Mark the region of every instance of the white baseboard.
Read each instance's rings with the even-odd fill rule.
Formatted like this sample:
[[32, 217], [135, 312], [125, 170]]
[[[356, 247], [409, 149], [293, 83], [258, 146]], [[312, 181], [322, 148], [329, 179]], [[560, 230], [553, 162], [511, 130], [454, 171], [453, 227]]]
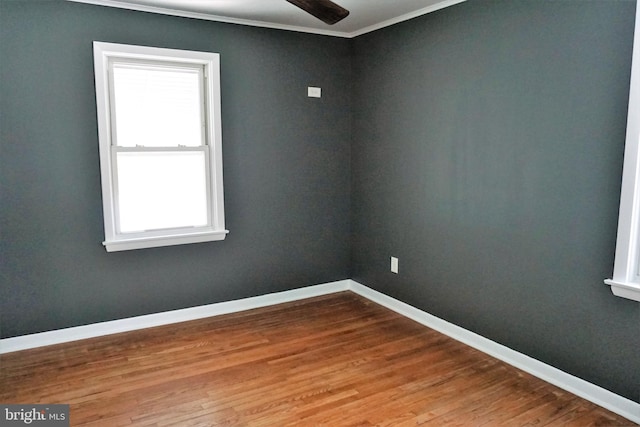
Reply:
[[40, 333], [0, 340], [0, 354], [55, 344], [181, 322], [237, 312], [349, 290], [357, 294], [413, 320], [494, 357], [552, 384], [614, 412], [640, 425], [640, 403], [625, 398], [502, 345], [481, 336], [351, 280], [342, 280], [308, 287], [237, 300], [178, 310]]
[[347, 290], [349, 289], [350, 279], [334, 282], [237, 300], [212, 304], [190, 308], [182, 309], [99, 323], [9, 338], [0, 340], [0, 354], [101, 336], [147, 328], [249, 310]]
[[583, 398], [620, 415], [640, 425], [640, 403], [628, 399], [532, 358], [430, 314], [351, 280], [349, 290], [402, 315], [507, 363], [556, 386]]

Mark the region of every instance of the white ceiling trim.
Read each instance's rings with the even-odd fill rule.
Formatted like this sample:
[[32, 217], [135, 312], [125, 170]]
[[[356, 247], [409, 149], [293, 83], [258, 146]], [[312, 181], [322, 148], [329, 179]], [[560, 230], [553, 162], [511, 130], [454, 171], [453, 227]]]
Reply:
[[363, 29], [352, 32], [345, 36], [351, 38], [377, 30], [386, 27], [405, 21], [454, 5], [465, 1], [467, 0], [445, 0], [430, 6], [382, 22], [374, 25], [363, 28]]
[[109, 0], [66, 0], [73, 2], [90, 4], [153, 13], [182, 17], [220, 22], [243, 25], [293, 31], [312, 33], [340, 37], [350, 37], [347, 33], [331, 31], [319, 30], [302, 27], [272, 23], [227, 17], [217, 15], [186, 11], [129, 3], [125, 1]]
[[89, 4], [110, 7], [189, 18], [250, 26], [284, 30], [316, 34], [338, 37], [351, 38], [408, 20], [445, 8], [465, 1], [467, 0], [444, 0], [428, 7], [411, 12], [353, 32], [343, 32], [288, 25], [228, 17], [217, 15], [194, 12], [130, 3], [126, 1], [116, 0], [66, 0], [72, 2]]

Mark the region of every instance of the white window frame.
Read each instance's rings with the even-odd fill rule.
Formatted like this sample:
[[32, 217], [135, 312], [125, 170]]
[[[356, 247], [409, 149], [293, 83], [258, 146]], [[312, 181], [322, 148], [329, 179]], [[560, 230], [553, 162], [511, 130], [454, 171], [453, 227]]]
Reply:
[[[191, 51], [119, 44], [93, 41], [100, 162], [101, 175], [105, 238], [103, 244], [108, 252], [184, 244], [224, 240], [229, 231], [225, 229], [222, 164], [222, 146], [220, 88], [220, 61], [217, 53]], [[178, 65], [202, 66], [204, 79], [205, 129], [205, 140], [203, 146], [170, 148], [162, 151], [186, 151], [201, 150], [205, 151], [208, 194], [208, 222], [206, 226], [155, 230], [132, 233], [122, 233], [117, 230], [117, 175], [115, 167], [116, 153], [129, 150], [123, 147], [116, 147], [113, 140], [115, 136], [112, 130], [113, 112], [110, 103], [110, 91], [109, 64], [114, 59], [170, 63]]]
[[624, 157], [617, 237], [613, 278], [605, 280], [606, 285], [610, 285], [614, 295], [640, 302], [640, 172], [640, 26], [640, 3], [636, 10], [632, 64], [626, 138]]

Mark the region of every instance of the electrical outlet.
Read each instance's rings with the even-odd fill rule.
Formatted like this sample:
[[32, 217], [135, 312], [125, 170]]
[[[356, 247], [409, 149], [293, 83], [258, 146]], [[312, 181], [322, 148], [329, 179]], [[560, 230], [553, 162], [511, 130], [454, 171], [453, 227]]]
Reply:
[[391, 264], [390, 269], [391, 267], [391, 272], [398, 274], [398, 258], [394, 257], [391, 257]]

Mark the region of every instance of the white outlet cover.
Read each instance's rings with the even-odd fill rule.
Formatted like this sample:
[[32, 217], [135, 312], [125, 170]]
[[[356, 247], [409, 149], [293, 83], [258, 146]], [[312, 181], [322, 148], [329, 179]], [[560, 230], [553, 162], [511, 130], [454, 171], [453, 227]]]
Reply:
[[319, 87], [308, 87], [308, 97], [317, 98], [321, 98], [321, 88]]
[[398, 258], [394, 257], [391, 257], [391, 272], [398, 274]]

